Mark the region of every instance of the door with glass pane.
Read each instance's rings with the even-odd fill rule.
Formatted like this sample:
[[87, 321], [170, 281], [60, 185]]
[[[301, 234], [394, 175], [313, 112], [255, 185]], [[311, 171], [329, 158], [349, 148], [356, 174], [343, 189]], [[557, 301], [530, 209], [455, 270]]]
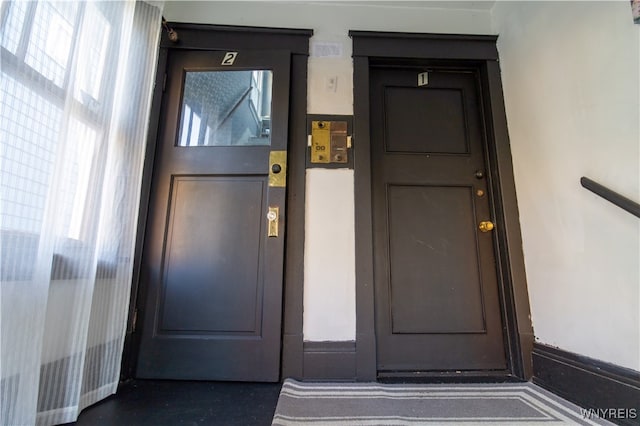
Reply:
[[145, 294], [141, 341], [136, 377], [145, 378], [252, 381], [278, 381], [280, 361], [286, 165], [289, 87], [289, 55], [283, 52], [172, 51], [168, 59], [166, 89], [163, 100], [140, 281]]

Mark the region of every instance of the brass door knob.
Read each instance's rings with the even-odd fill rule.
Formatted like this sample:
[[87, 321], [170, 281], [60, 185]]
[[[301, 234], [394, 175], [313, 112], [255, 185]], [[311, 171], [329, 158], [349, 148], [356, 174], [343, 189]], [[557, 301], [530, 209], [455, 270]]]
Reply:
[[488, 232], [492, 231], [495, 227], [495, 225], [490, 221], [483, 221], [479, 223], [479, 228], [481, 232]]

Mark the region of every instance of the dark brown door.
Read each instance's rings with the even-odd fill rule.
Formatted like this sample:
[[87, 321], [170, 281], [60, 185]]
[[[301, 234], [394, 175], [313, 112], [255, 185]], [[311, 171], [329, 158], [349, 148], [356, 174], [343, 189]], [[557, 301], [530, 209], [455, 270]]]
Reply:
[[476, 73], [451, 70], [433, 70], [426, 75], [419, 76], [423, 69], [373, 68], [370, 73], [373, 201], [377, 359], [379, 372], [491, 370], [506, 369], [494, 248], [493, 231], [480, 231], [480, 223], [492, 221], [484, 151], [484, 137], [478, 79]]
[[[141, 275], [145, 296], [142, 334], [137, 367], [137, 377], [146, 378], [269, 381], [279, 381], [284, 237], [285, 187], [270, 181], [270, 156], [279, 151], [282, 156], [273, 168], [273, 177], [283, 177], [286, 173], [289, 85], [289, 55], [282, 52], [173, 51], [168, 58], [166, 90], [162, 107], [160, 136], [157, 146]], [[277, 222], [278, 236], [269, 235], [269, 220]]]

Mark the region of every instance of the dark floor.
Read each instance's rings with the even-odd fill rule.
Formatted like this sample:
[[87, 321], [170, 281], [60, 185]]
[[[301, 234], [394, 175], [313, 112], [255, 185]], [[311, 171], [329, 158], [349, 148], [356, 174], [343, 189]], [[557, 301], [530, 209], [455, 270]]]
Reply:
[[122, 385], [116, 394], [82, 411], [77, 422], [67, 425], [90, 426], [98, 425], [121, 426], [199, 425], [270, 425], [278, 400], [281, 384], [177, 381], [134, 380]]

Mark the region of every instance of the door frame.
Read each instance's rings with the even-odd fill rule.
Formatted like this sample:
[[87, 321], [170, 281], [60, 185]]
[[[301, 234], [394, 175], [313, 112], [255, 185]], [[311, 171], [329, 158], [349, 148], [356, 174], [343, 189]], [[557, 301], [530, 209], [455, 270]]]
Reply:
[[[167, 26], [177, 32], [179, 38], [177, 42], [170, 41], [167, 32], [163, 30], [160, 41], [156, 71], [155, 85], [151, 105], [138, 218], [132, 282], [126, 331], [121, 368], [121, 380], [134, 379], [140, 341], [140, 324], [145, 309], [146, 289], [140, 280], [141, 263], [147, 223], [155, 154], [159, 142], [161, 111], [169, 52], [177, 50], [278, 50], [287, 52], [291, 55], [290, 78], [286, 204], [286, 223], [283, 286], [282, 340], [285, 344], [281, 351], [280, 376], [285, 377], [285, 369], [291, 368], [285, 360], [297, 357], [287, 356], [288, 352], [295, 351], [298, 335], [302, 349], [302, 317], [298, 319], [292, 302], [300, 298], [303, 290], [303, 275], [305, 172], [306, 145], [294, 141], [306, 141], [307, 65], [309, 39], [313, 34], [313, 30], [301, 29], [283, 29], [168, 22]], [[293, 344], [286, 345], [286, 336], [294, 336]]]
[[481, 100], [486, 146], [487, 176], [492, 195], [491, 203], [497, 224], [495, 234], [495, 247], [501, 312], [503, 323], [507, 370], [444, 375], [438, 374], [420, 376], [421, 380], [449, 380], [453, 381], [474, 380], [529, 380], [532, 375], [531, 355], [533, 343], [533, 330], [531, 322], [515, 186], [496, 43], [497, 35], [456, 35], [351, 31], [349, 35], [353, 41], [354, 83], [354, 145], [356, 284], [356, 378], [361, 381], [377, 380], [374, 285], [370, 133], [370, 90], [369, 73], [371, 65], [399, 66], [427, 62], [476, 70], [480, 78]]

